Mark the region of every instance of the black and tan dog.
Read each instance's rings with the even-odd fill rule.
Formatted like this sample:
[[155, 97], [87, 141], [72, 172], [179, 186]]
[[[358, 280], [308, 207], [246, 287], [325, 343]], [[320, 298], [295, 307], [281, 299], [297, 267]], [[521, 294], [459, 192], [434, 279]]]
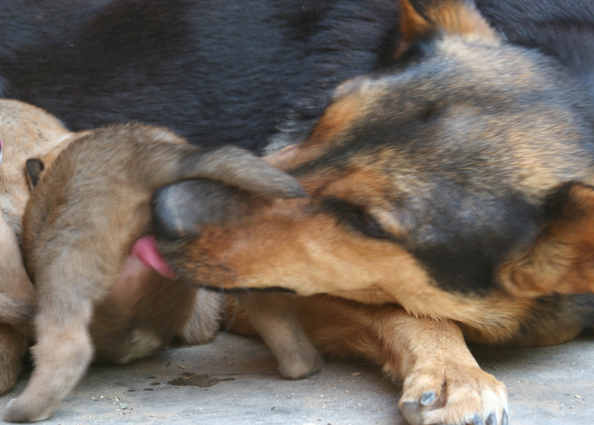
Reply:
[[[411, 45], [402, 53], [402, 64], [390, 71], [353, 80], [342, 85], [307, 140], [268, 157], [268, 161], [298, 178], [310, 198], [264, 201], [255, 198], [246, 202], [236, 190], [204, 181], [180, 183], [159, 191], [153, 201], [160, 249], [175, 271], [194, 284], [227, 288], [286, 288], [302, 295], [326, 293], [369, 303], [399, 303], [410, 315], [440, 320], [415, 322], [413, 333], [392, 338], [400, 368], [391, 370], [405, 380], [402, 407], [413, 423], [506, 423], [505, 398], [494, 382], [461, 398], [455, 390], [466, 383], [450, 381], [442, 369], [452, 357], [464, 358], [459, 367], [465, 371], [476, 370], [476, 364], [465, 347], [464, 337], [473, 342], [541, 345], [559, 343], [573, 338], [592, 317], [593, 297], [561, 294], [594, 293], [592, 215], [594, 204], [594, 131], [590, 101], [579, 80], [555, 60], [538, 52], [507, 44], [493, 31], [472, 6], [462, 1], [447, 1], [408, 8], [409, 17], [404, 21]], [[407, 315], [383, 308], [362, 310], [369, 323]], [[220, 208], [222, 198], [228, 198], [229, 208], [213, 218], [204, 207], [214, 198]], [[417, 349], [434, 365], [418, 372], [409, 360], [420, 357]], [[358, 347], [370, 342], [354, 332], [342, 340]], [[306, 329], [315, 315], [297, 302]], [[324, 339], [311, 328], [311, 340], [324, 347]], [[441, 351], [428, 343], [434, 338]]]

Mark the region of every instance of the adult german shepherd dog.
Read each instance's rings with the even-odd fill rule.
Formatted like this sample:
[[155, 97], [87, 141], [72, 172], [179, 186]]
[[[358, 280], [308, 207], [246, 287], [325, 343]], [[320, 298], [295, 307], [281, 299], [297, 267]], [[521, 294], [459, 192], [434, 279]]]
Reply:
[[[353, 333], [343, 340], [354, 346], [394, 347], [387, 358], [395, 359], [392, 370], [405, 380], [401, 409], [412, 423], [499, 424], [509, 421], [503, 389], [492, 383], [466, 384], [455, 379], [476, 367], [463, 340], [481, 343], [547, 345], [570, 340], [592, 321], [594, 282], [592, 260], [594, 253], [594, 132], [591, 100], [591, 28], [579, 25], [594, 16], [592, 6], [581, 3], [583, 16], [561, 11], [559, 3], [543, 2], [562, 28], [541, 27], [544, 8], [535, 6], [534, 20], [519, 18], [513, 2], [503, 2], [500, 10], [508, 8], [511, 23], [502, 25], [512, 40], [519, 38], [528, 46], [549, 41], [545, 53], [507, 43], [467, 1], [455, 0], [403, 3], [405, 47], [395, 67], [343, 83], [305, 142], [293, 144], [265, 160], [299, 179], [309, 198], [263, 200], [213, 182], [188, 181], [160, 189], [153, 199], [158, 248], [175, 272], [191, 283], [219, 288], [285, 288], [301, 295], [330, 294], [367, 303], [396, 303], [419, 319], [411, 333], [386, 337], [388, 325], [374, 335], [385, 344], [371, 345], [367, 333]], [[313, 343], [336, 350], [321, 333], [314, 309], [331, 311], [329, 298], [316, 298], [305, 305], [303, 299], [292, 303]], [[370, 308], [357, 317], [361, 328], [399, 314], [387, 308]], [[496, 2], [480, 2], [495, 23], [499, 18]], [[461, 374], [447, 373], [453, 357]], [[214, 202], [218, 205], [216, 218], [204, 206]], [[567, 58], [569, 67], [564, 67], [552, 57]]]

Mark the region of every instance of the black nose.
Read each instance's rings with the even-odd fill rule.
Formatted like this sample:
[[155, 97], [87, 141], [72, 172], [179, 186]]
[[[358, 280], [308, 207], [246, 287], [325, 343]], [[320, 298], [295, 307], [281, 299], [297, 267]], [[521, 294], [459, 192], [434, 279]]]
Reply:
[[212, 180], [197, 179], [184, 181], [162, 187], [155, 191], [152, 198], [152, 209], [154, 230], [157, 239], [172, 241], [184, 238], [196, 238], [200, 236], [201, 229], [206, 225], [220, 223], [241, 211], [250, 198], [248, 194], [240, 190]]

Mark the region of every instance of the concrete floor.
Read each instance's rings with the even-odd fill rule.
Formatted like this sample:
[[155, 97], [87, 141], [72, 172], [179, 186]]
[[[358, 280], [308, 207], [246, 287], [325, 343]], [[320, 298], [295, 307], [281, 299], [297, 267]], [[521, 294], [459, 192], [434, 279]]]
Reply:
[[[342, 425], [405, 424], [397, 408], [400, 387], [383, 377], [378, 367], [359, 361], [327, 361], [323, 372], [302, 381], [286, 381], [277, 376], [275, 361], [266, 348], [259, 342], [224, 333], [209, 345], [171, 349], [152, 358], [128, 366], [91, 368], [72, 396], [63, 403], [55, 416], [45, 424], [246, 424]], [[582, 425], [594, 423], [594, 337], [582, 337], [568, 344], [548, 348], [508, 349], [479, 348], [474, 350], [481, 366], [508, 386], [513, 425]], [[26, 376], [18, 385], [14, 392], [0, 399], [0, 406], [22, 391], [26, 382]]]

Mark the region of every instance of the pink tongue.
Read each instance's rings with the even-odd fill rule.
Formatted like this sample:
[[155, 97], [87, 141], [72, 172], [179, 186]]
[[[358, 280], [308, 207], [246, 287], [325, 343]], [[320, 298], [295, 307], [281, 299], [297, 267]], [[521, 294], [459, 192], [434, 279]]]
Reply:
[[164, 277], [171, 279], [174, 279], [176, 276], [175, 272], [167, 265], [156, 248], [156, 240], [154, 236], [146, 236], [136, 241], [132, 248], [131, 254], [136, 256], [147, 267], [156, 271]]

